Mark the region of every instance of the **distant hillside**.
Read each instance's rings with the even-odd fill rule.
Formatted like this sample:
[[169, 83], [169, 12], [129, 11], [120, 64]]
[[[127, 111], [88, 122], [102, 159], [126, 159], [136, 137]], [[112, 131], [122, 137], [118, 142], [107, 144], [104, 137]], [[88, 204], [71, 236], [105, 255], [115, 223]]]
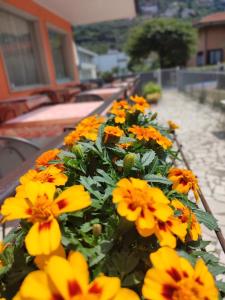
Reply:
[[122, 50], [126, 41], [130, 29], [135, 26], [142, 23], [148, 18], [161, 17], [176, 17], [189, 20], [194, 20], [211, 13], [218, 11], [225, 11], [225, 0], [179, 0], [175, 1], [161, 0], [139, 0], [139, 17], [132, 20], [121, 20], [117, 21], [100, 23], [91, 25], [76, 26], [74, 30], [75, 41], [82, 46], [100, 54], [106, 52], [110, 48], [114, 48], [120, 50]]

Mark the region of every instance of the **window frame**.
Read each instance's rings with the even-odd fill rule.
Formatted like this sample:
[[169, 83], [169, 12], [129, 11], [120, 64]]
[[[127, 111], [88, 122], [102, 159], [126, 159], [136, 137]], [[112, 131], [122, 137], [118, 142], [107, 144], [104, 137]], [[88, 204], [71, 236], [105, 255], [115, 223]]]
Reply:
[[[69, 37], [69, 32], [52, 24], [53, 23], [47, 23], [47, 29], [49, 46], [51, 54], [55, 75], [55, 79], [58, 85], [59, 84], [63, 84], [75, 81], [75, 76], [74, 72], [75, 68], [75, 61], [72, 44], [73, 40]], [[66, 72], [68, 72], [69, 76], [70, 77], [66, 77], [63, 79], [57, 79], [57, 77], [54, 59], [52, 51], [52, 47], [51, 42], [49, 36], [49, 31], [52, 31], [59, 34], [63, 35], [65, 40], [65, 50], [66, 56], [65, 54], [64, 60], [66, 64]], [[70, 62], [72, 61], [73, 63]]]
[[14, 92], [28, 90], [30, 89], [44, 87], [49, 86], [50, 82], [50, 80], [48, 68], [46, 58], [42, 44], [42, 39], [40, 27], [40, 23], [39, 18], [26, 12], [20, 10], [7, 4], [4, 4], [0, 3], [0, 9], [6, 12], [7, 13], [14, 15], [25, 20], [33, 23], [34, 34], [35, 42], [35, 46], [37, 46], [37, 50], [38, 54], [35, 58], [39, 60], [39, 68], [43, 82], [41, 83], [27, 85], [19, 86], [13, 86], [11, 83], [9, 73], [4, 55], [0, 45], [0, 55], [2, 59], [5, 72], [9, 89], [10, 92]]
[[224, 58], [224, 53], [223, 48], [216, 48], [212, 49], [208, 49], [207, 52], [207, 64], [210, 65], [216, 65], [216, 63], [214, 64], [215, 63], [210, 63], [210, 53], [213, 52], [219, 51], [221, 55], [221, 59], [220, 63], [223, 62]]

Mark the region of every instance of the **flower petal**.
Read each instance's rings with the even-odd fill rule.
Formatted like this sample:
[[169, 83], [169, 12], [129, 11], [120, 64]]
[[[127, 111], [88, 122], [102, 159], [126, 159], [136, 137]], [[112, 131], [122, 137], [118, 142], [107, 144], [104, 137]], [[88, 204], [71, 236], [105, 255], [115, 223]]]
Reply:
[[1, 208], [1, 213], [4, 217], [4, 220], [11, 221], [9, 220], [22, 219], [28, 218], [30, 217], [29, 210], [30, 207], [28, 202], [26, 199], [14, 197], [12, 197], [6, 199]]
[[75, 278], [74, 277], [74, 273], [73, 266], [65, 259], [61, 257], [56, 256], [52, 256], [54, 257], [51, 257], [47, 266], [45, 270], [54, 284], [58, 289], [60, 293], [63, 297], [63, 299], [74, 299], [72, 298], [83, 293], [82, 287], [79, 283], [79, 281]]
[[125, 288], [121, 288], [113, 300], [122, 300], [126, 299], [133, 300], [138, 300], [140, 299], [138, 295], [133, 291], [129, 289]]
[[71, 187], [62, 192], [57, 198], [54, 203], [54, 207], [56, 208], [56, 214], [61, 214], [63, 213], [76, 211], [87, 207], [91, 205], [91, 201], [90, 194], [83, 189], [85, 188], [81, 185], [75, 185]]
[[73, 269], [74, 278], [78, 280], [84, 291], [86, 289], [89, 283], [89, 276], [88, 265], [83, 255], [79, 252], [70, 252], [68, 259], [69, 262]]
[[66, 254], [64, 249], [62, 245], [60, 244], [58, 248], [54, 251], [52, 252], [48, 255], [37, 255], [34, 260], [34, 261], [38, 268], [42, 270], [46, 267], [48, 263], [50, 258], [54, 255], [55, 256], [59, 256], [65, 258], [66, 258]]
[[48, 255], [59, 247], [61, 238], [61, 234], [60, 230], [59, 225], [56, 219], [52, 219], [45, 222], [39, 223], [41, 222], [36, 222], [31, 228], [28, 233], [25, 239], [25, 243], [29, 254], [34, 256], [44, 254], [44, 255]]
[[44, 300], [42, 299], [48, 300], [52, 300], [54, 295], [50, 288], [50, 283], [47, 275], [42, 271], [34, 271], [27, 275], [27, 276], [23, 282], [17, 295], [12, 299], [17, 300], [21, 299], [25, 299]]

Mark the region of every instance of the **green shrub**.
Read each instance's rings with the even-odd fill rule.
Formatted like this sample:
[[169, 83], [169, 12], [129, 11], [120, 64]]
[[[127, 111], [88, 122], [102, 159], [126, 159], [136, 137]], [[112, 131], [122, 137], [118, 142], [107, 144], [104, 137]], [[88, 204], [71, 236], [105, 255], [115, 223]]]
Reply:
[[153, 94], [157, 93], [161, 94], [161, 87], [157, 84], [153, 82], [148, 82], [150, 83], [145, 84], [143, 88], [143, 92], [144, 96], [145, 96], [149, 94]]

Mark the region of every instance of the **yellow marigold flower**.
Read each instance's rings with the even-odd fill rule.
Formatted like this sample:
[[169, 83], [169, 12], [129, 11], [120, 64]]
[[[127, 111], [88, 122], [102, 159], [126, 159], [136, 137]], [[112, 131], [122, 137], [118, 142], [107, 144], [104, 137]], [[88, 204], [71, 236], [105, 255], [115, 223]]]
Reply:
[[164, 222], [160, 220], [157, 220], [156, 223], [155, 227], [153, 231], [159, 241], [161, 247], [162, 246], [168, 246], [172, 248], [176, 248], [176, 238], [175, 236], [179, 237], [182, 242], [184, 242], [187, 234], [187, 230], [188, 224], [187, 222], [183, 223], [182, 223], [180, 219], [174, 216], [172, 216], [168, 218], [168, 220]]
[[135, 125], [132, 126], [132, 127], [128, 129], [128, 131], [134, 134], [138, 140], [153, 141], [154, 141], [164, 149], [166, 150], [172, 146], [172, 142], [167, 138], [164, 136], [157, 130], [153, 127], [151, 126], [146, 128]]
[[175, 130], [180, 128], [177, 124], [170, 120], [168, 122], [169, 127], [171, 130]]
[[115, 116], [115, 123], [119, 123], [121, 124], [125, 123], [126, 119], [126, 114], [125, 110], [121, 110], [121, 109], [119, 110], [114, 112]]
[[162, 191], [158, 188], [150, 187], [146, 181], [138, 179], [132, 178], [128, 179], [124, 178], [118, 182], [116, 187], [113, 192], [113, 203], [117, 204], [117, 212], [123, 217], [130, 221], [135, 222], [136, 227], [140, 235], [145, 236], [149, 236], [153, 234], [156, 223], [157, 223], [156, 218], [161, 221], [166, 222], [173, 214], [173, 210], [169, 206], [169, 201]]
[[170, 180], [174, 183], [173, 184], [172, 188], [177, 191], [183, 194], [187, 194], [190, 190], [192, 190], [194, 194], [196, 200], [198, 200], [199, 196], [198, 191], [199, 191], [199, 187], [197, 178], [196, 177], [193, 173], [192, 171], [184, 169], [172, 168], [169, 170], [168, 179]]
[[150, 106], [144, 97], [140, 97], [137, 95], [133, 96], [130, 97], [130, 98], [134, 103], [135, 101], [135, 105], [133, 107], [134, 110], [137, 110], [143, 113], [146, 110], [144, 109], [150, 108]]
[[96, 278], [91, 282], [89, 282], [89, 275], [88, 266], [84, 257], [78, 252], [71, 252], [67, 259], [57, 256], [52, 256], [44, 270], [31, 272], [25, 279], [22, 284], [18, 293], [14, 298], [14, 300], [54, 300], [58, 299], [63, 300], [121, 300], [127, 299], [132, 300], [140, 300], [139, 296], [131, 290], [121, 287], [120, 279], [116, 277], [108, 277], [102, 275]]
[[120, 137], [124, 135], [124, 131], [117, 126], [106, 126], [104, 129], [104, 135], [105, 133], [104, 141], [105, 143], [109, 142], [113, 142], [117, 141]]
[[34, 262], [39, 269], [44, 270], [46, 267], [49, 261], [52, 256], [59, 256], [65, 258], [66, 258], [66, 253], [62, 245], [60, 243], [59, 247], [48, 255], [37, 255], [34, 260]]
[[217, 300], [219, 296], [212, 274], [208, 271], [207, 267], [202, 259], [198, 260], [194, 268], [192, 266], [186, 258], [179, 257], [175, 250], [165, 247], [150, 255], [150, 259], [154, 267], [146, 273], [142, 290], [143, 297], [147, 300]]
[[189, 230], [188, 230], [191, 240], [196, 241], [198, 240], [199, 236], [201, 236], [202, 232], [201, 227], [194, 213], [189, 208], [182, 204], [179, 200], [175, 199], [171, 201], [171, 203], [173, 207], [181, 212], [181, 214], [178, 218], [180, 219], [182, 223], [187, 223], [188, 225]]
[[41, 154], [36, 160], [36, 167], [39, 168], [45, 166], [43, 167], [49, 166], [49, 163], [50, 161], [58, 159], [58, 155], [61, 151], [58, 149], [51, 149], [53, 150], [49, 150]]
[[25, 239], [26, 246], [29, 253], [34, 256], [42, 254], [47, 255], [54, 251], [59, 247], [61, 239], [61, 234], [57, 218], [60, 215], [64, 213], [76, 211], [88, 207], [91, 203], [90, 197], [89, 193], [85, 191], [83, 185], [75, 185], [65, 190], [55, 199], [56, 186], [48, 183], [32, 182], [28, 182], [24, 187], [24, 192], [20, 193], [19, 197], [13, 197], [6, 199], [1, 208], [1, 213], [4, 217], [4, 221], [9, 221], [17, 219], [25, 219], [33, 224]]
[[57, 186], [63, 185], [67, 182], [68, 178], [65, 174], [62, 173], [62, 170], [52, 165], [52, 166], [47, 167], [45, 170], [39, 172], [36, 170], [29, 170], [27, 173], [20, 177], [20, 183], [23, 185], [30, 181], [35, 181], [39, 182], [44, 183], [46, 182], [51, 183]]

